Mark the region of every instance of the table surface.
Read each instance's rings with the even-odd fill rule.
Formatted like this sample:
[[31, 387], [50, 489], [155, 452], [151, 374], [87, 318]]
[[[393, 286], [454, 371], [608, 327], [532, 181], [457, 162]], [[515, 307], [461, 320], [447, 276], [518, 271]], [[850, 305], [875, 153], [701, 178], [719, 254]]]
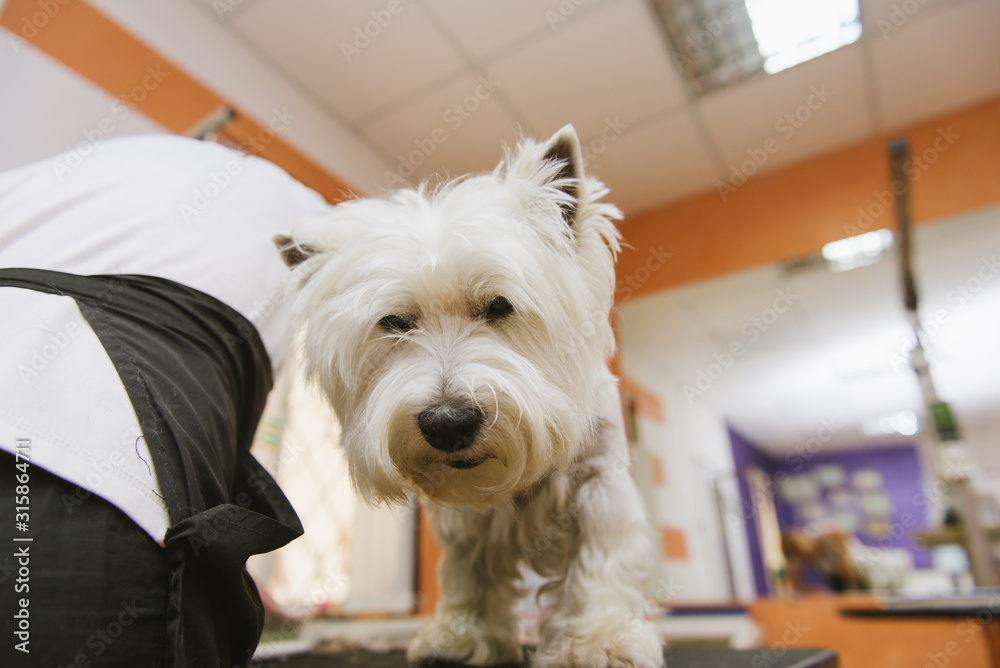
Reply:
[[991, 596], [945, 597], [929, 599], [889, 601], [878, 607], [843, 608], [840, 613], [845, 616], [858, 617], [961, 618], [973, 617], [995, 619], [1000, 613], [1000, 593], [995, 592]]
[[[787, 651], [770, 649], [744, 650], [732, 650], [719, 648], [682, 647], [668, 648], [664, 651], [668, 668], [754, 668], [765, 665], [769, 668], [837, 668], [837, 660], [833, 651], [800, 649]], [[356, 650], [342, 653], [297, 657], [280, 662], [266, 662], [265, 666], [288, 668], [332, 668], [336, 666], [355, 666], [359, 668], [404, 668], [408, 666], [404, 652], [399, 650], [383, 653]]]

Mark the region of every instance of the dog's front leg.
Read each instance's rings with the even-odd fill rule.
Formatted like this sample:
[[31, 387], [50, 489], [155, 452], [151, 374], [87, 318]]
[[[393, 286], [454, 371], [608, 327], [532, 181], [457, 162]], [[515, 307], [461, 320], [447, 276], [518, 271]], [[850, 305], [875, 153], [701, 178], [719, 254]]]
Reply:
[[438, 569], [440, 596], [434, 621], [423, 628], [409, 647], [408, 658], [412, 663], [434, 659], [453, 661], [482, 666], [504, 663], [520, 663], [524, 657], [519, 643], [518, 622], [512, 610], [520, 595], [518, 587], [517, 554], [512, 541], [512, 520], [494, 513], [484, 514], [468, 510], [456, 510], [425, 502], [436, 538], [442, 550], [442, 557]]
[[532, 660], [535, 667], [630, 667], [657, 668], [663, 664], [662, 644], [654, 624], [645, 618], [647, 607], [644, 589], [653, 554], [648, 524], [640, 496], [629, 473], [627, 453], [623, 437], [619, 449], [606, 451], [586, 462], [581, 471], [585, 477], [576, 491], [572, 513], [576, 526], [565, 577], [554, 585], [552, 605], [542, 623], [538, 651]]

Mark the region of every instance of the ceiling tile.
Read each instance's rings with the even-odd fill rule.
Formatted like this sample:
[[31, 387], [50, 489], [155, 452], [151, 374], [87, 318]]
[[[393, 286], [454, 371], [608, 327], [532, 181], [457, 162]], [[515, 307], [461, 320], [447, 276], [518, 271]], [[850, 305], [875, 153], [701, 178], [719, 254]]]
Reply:
[[1000, 23], [1000, 3], [995, 0], [978, 0], [938, 9], [921, 20], [915, 18], [884, 38], [873, 34], [871, 49], [876, 75], [882, 117], [888, 128], [898, 127], [1000, 95], [1000, 41], [996, 38]]
[[460, 71], [464, 67], [461, 58], [425, 16], [410, 2], [400, 2], [398, 14], [390, 14], [386, 0], [329, 3], [322, 0], [301, 0], [293, 5], [279, 0], [258, 0], [231, 18], [231, 24], [279, 65], [351, 122], [390, 104], [432, 82]]
[[591, 136], [599, 132], [609, 118], [621, 117], [629, 122], [638, 121], [679, 106], [685, 99], [680, 80], [669, 59], [666, 48], [647, 6], [639, 0], [617, 0], [592, 11], [572, 16], [549, 36], [485, 66], [504, 83], [504, 93], [534, 131], [546, 136], [571, 121], [582, 136]]
[[793, 163], [810, 155], [833, 149], [838, 146], [860, 140], [874, 131], [867, 105], [863, 71], [863, 51], [857, 43], [773, 75], [756, 77], [700, 99], [697, 108], [726, 165], [726, 175], [740, 174], [750, 176]]
[[976, 0], [861, 0], [861, 17], [866, 30], [880, 38], [893, 34], [896, 30], [912, 22], [920, 21], [933, 16], [937, 10]]
[[[718, 178], [689, 111], [681, 111], [650, 123], [630, 125], [627, 115], [617, 116], [621, 134], [615, 137], [615, 120], [605, 124], [605, 130], [581, 138], [584, 151], [589, 157], [588, 163], [590, 172], [604, 181], [611, 191], [608, 200], [620, 207], [628, 216], [713, 187]], [[605, 137], [612, 137], [611, 141], [604, 142]]]
[[593, 2], [577, 4], [563, 0], [480, 0], [474, 2], [455, 2], [451, 0], [428, 0], [427, 4], [471, 57], [475, 59], [482, 59], [531, 35], [541, 38], [551, 34], [573, 19], [584, 15], [601, 3]]
[[[471, 172], [490, 170], [501, 160], [504, 143], [511, 144], [517, 140], [519, 132], [516, 122], [499, 103], [496, 94], [504, 89], [487, 76], [478, 78], [469, 76], [420, 97], [362, 127], [363, 132], [388, 155], [398, 174], [415, 182], [435, 174], [456, 176]], [[388, 186], [391, 179], [386, 178], [382, 186]]]

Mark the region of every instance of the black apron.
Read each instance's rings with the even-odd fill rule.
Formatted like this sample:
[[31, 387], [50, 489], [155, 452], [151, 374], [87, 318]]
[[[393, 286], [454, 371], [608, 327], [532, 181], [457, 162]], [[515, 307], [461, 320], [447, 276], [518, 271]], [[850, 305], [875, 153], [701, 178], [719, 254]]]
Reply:
[[[140, 424], [172, 524], [162, 548], [118, 510], [100, 498], [88, 499], [89, 511], [65, 502], [67, 482], [50, 475], [48, 492], [32, 483], [34, 529], [37, 533], [32, 558], [32, 653], [15, 658], [15, 665], [70, 665], [80, 653], [94, 665], [179, 666], [242, 666], [249, 662], [262, 630], [263, 610], [256, 587], [244, 568], [247, 557], [279, 548], [303, 533], [301, 525], [286, 496], [248, 451], [272, 383], [270, 360], [254, 326], [238, 312], [209, 295], [163, 278], [138, 275], [80, 276], [44, 270], [0, 269], [0, 285], [72, 297], [114, 364]], [[12, 507], [14, 459], [9, 454], [0, 477], [0, 503]], [[8, 542], [0, 547], [0, 578], [7, 579], [3, 568], [12, 548]], [[6, 622], [9, 598], [0, 591], [0, 608]], [[15, 534], [10, 518], [3, 519], [4, 537]], [[13, 643], [5, 641], [0, 655], [6, 654]]]

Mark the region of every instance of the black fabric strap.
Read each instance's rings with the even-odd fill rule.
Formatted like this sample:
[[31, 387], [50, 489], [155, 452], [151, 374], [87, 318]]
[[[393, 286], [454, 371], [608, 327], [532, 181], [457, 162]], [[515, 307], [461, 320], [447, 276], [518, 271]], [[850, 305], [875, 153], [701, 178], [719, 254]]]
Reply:
[[254, 326], [233, 308], [199, 291], [162, 278], [139, 275], [80, 276], [45, 270], [0, 268], [0, 286], [17, 287], [72, 297], [111, 359], [128, 394], [146, 440], [172, 525], [165, 538], [170, 580], [166, 646], [168, 666], [233, 666], [248, 662], [261, 632], [263, 612], [257, 590], [243, 567], [249, 555], [277, 549], [303, 533], [294, 510], [273, 479], [248, 452], [272, 382], [269, 358]]

